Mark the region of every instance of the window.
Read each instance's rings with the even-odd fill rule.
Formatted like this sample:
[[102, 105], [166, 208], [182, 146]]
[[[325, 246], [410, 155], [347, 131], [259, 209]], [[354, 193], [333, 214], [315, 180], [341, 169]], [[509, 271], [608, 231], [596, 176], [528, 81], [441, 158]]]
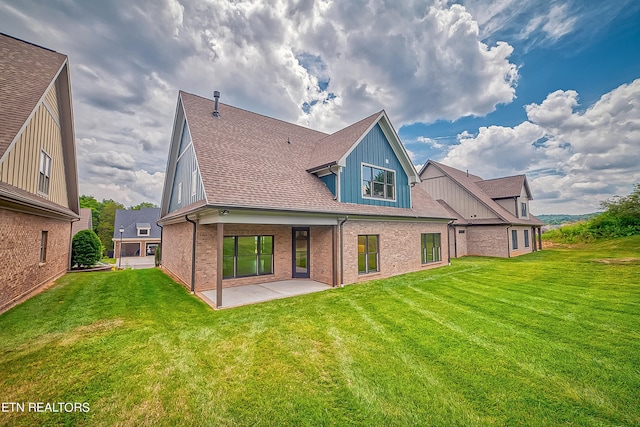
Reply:
[[227, 279], [231, 278], [260, 275], [273, 274], [273, 236], [225, 236], [223, 242], [223, 278]]
[[197, 170], [195, 170], [192, 172], [191, 181], [191, 195], [192, 197], [196, 195], [197, 183]]
[[49, 193], [50, 182], [51, 166], [51, 158], [43, 149], [40, 154], [40, 167], [39, 172], [38, 191], [43, 194], [48, 195]]
[[528, 248], [529, 246], [529, 230], [524, 230], [524, 247]]
[[365, 274], [379, 271], [378, 241], [380, 237], [377, 235], [358, 235], [358, 270], [359, 274]]
[[362, 197], [377, 198], [395, 200], [395, 171], [390, 170], [362, 164]]
[[422, 258], [422, 264], [424, 264], [441, 261], [441, 247], [440, 245], [441, 237], [440, 233], [423, 233], [421, 236]]
[[517, 230], [512, 230], [512, 249], [518, 249], [518, 241]]
[[527, 217], [527, 204], [524, 202], [522, 202], [521, 205], [521, 217]]
[[182, 183], [181, 181], [178, 185], [178, 199], [177, 203], [180, 204], [182, 203]]
[[148, 236], [149, 234], [149, 229], [138, 229], [138, 235], [141, 236]]
[[48, 236], [48, 231], [42, 231], [41, 235], [40, 254], [40, 263], [45, 263], [46, 261], [46, 256]]

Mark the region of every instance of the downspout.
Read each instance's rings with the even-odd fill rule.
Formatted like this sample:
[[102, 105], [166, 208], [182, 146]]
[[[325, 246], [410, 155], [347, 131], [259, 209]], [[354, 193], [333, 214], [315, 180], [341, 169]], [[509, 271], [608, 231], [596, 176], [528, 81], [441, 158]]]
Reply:
[[72, 266], [73, 258], [73, 248], [72, 244], [73, 236], [73, 223], [79, 221], [80, 219], [79, 217], [78, 219], [74, 219], [70, 221], [70, 232], [69, 251], [68, 266], [68, 270], [71, 270]]
[[447, 231], [448, 229], [447, 236], [447, 241], [448, 261], [448, 265], [451, 265], [450, 246], [450, 236], [449, 229], [453, 230], [454, 238], [454, 253], [457, 258], [457, 246], [456, 231], [454, 226], [453, 228], [453, 224], [454, 220], [451, 220], [448, 224]]
[[329, 171], [335, 176], [335, 194], [333, 198], [333, 200], [337, 200], [338, 199], [339, 189], [339, 178], [337, 173], [333, 171], [331, 167], [329, 167]]
[[163, 247], [163, 226], [156, 222], [156, 225], [161, 228], [161, 234], [160, 251], [160, 255], [158, 261], [158, 266], [162, 265]]
[[193, 225], [192, 248], [192, 254], [191, 277], [191, 293], [194, 294], [195, 292], [195, 271], [196, 257], [195, 259], [196, 253], [196, 228], [197, 226], [195, 221], [189, 219], [187, 214], [185, 217], [186, 221], [192, 223]]
[[340, 287], [344, 287], [343, 273], [344, 275], [343, 266], [343, 224], [348, 221], [348, 216], [344, 216], [346, 217], [341, 221], [339, 225], [340, 233]]

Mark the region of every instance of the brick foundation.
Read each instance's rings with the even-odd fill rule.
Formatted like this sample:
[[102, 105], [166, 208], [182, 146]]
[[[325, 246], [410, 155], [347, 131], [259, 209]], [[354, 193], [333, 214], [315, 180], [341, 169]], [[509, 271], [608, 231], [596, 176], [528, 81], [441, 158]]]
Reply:
[[[0, 208], [0, 312], [5, 311], [36, 293], [46, 285], [66, 272], [68, 268], [69, 258], [71, 222], [53, 219], [4, 209]], [[40, 263], [40, 245], [42, 231], [48, 231], [47, 255], [44, 263]]]

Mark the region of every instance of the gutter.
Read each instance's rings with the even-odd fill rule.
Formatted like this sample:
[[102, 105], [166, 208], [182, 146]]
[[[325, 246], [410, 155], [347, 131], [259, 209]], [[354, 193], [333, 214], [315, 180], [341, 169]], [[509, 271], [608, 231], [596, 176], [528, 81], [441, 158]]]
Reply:
[[339, 226], [340, 232], [340, 287], [344, 287], [344, 282], [343, 278], [344, 272], [343, 251], [343, 224], [348, 221], [348, 216], [347, 216], [340, 222]]
[[196, 253], [196, 235], [197, 225], [195, 221], [189, 219], [187, 214], [185, 216], [186, 221], [192, 223], [193, 225], [192, 248], [192, 254], [191, 277], [191, 294], [195, 294], [195, 273], [196, 257], [195, 259]]
[[160, 256], [158, 260], [158, 266], [162, 265], [163, 247], [162, 249], [163, 241], [163, 226], [158, 223], [158, 221], [156, 221], [156, 225], [161, 228], [160, 247]]
[[73, 223], [78, 221], [81, 219], [79, 218], [75, 219], [70, 220], [70, 236], [69, 249], [68, 270], [71, 270], [72, 266], [73, 258]]

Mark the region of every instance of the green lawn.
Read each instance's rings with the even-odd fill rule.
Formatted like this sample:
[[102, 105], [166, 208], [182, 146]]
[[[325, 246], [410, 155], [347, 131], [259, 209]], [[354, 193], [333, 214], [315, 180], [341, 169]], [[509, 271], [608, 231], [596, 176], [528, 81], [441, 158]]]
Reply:
[[88, 402], [89, 413], [0, 413], [0, 425], [380, 425], [509, 425], [570, 425], [575, 426], [640, 425], [640, 236], [573, 248], [548, 250], [513, 259], [466, 258], [454, 261], [452, 266], [319, 293], [228, 310], [214, 311], [156, 269], [65, 275], [54, 287], [0, 316], [0, 402]]

